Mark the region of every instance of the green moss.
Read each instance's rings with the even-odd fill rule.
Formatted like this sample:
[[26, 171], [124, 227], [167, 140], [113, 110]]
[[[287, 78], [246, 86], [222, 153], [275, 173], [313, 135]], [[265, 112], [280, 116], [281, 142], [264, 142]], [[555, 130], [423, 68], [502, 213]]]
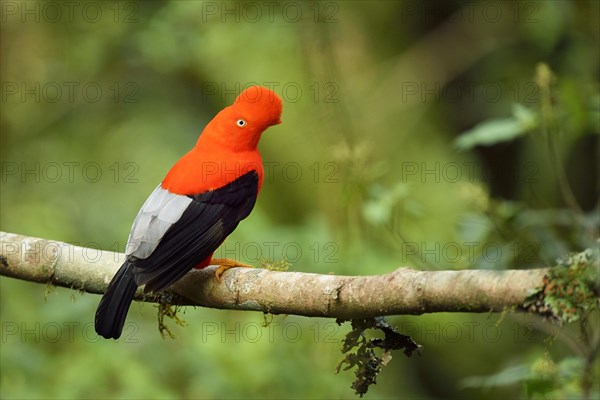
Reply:
[[292, 264], [288, 262], [285, 257], [278, 261], [270, 261], [266, 259], [263, 258], [260, 260], [262, 267], [268, 270], [273, 271], [281, 271], [283, 272], [288, 271]]
[[175, 335], [171, 331], [169, 327], [165, 323], [165, 317], [173, 319], [177, 325], [182, 326], [186, 326], [187, 322], [178, 316], [178, 312], [182, 306], [178, 306], [170, 304], [170, 297], [168, 292], [161, 296], [158, 305], [158, 328], [162, 338], [164, 339], [167, 334], [171, 339], [175, 339]]
[[557, 267], [551, 270], [545, 278], [543, 287], [538, 289], [530, 296], [525, 304], [527, 308], [559, 323], [569, 323], [585, 320], [590, 312], [599, 308], [600, 304], [600, 276], [598, 264], [598, 251], [587, 249], [580, 253], [574, 253], [558, 261]]

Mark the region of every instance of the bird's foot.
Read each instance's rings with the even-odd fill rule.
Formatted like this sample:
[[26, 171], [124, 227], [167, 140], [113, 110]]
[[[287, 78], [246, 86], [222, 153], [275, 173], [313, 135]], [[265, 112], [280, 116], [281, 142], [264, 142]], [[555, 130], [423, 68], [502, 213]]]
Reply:
[[253, 266], [239, 262], [235, 260], [224, 258], [220, 259], [212, 259], [210, 264], [216, 265], [220, 265], [215, 272], [215, 276], [218, 281], [221, 282], [221, 277], [223, 273], [227, 270], [231, 268], [239, 267], [248, 268], [254, 268]]

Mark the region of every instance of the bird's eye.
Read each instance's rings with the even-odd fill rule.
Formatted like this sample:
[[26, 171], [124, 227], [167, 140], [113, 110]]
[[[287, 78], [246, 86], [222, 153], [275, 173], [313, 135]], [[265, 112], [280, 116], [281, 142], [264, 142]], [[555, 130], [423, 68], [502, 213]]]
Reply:
[[247, 121], [244, 119], [239, 119], [236, 121], [236, 125], [239, 127], [245, 127], [247, 125]]

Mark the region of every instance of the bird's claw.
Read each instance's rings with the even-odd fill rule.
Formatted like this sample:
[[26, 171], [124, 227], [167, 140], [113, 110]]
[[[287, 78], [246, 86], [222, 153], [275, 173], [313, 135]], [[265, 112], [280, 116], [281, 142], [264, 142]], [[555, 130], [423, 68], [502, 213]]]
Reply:
[[231, 268], [239, 267], [246, 268], [254, 268], [253, 266], [239, 262], [235, 260], [227, 259], [213, 259], [211, 262], [219, 266], [215, 272], [215, 278], [220, 282], [222, 282], [222, 276], [224, 272]]

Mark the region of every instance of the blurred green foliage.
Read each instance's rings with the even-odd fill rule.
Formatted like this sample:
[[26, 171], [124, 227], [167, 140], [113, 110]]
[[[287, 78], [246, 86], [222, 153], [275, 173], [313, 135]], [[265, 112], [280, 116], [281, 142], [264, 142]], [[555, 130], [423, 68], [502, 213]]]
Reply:
[[[598, 136], [600, 129], [599, 50], [599, 3], [595, 1], [435, 2], [400, 1], [338, 2], [233, 2], [211, 1], [135, 2], [1, 2], [1, 157], [0, 228], [5, 231], [70, 242], [89, 247], [122, 251], [136, 211], [173, 163], [193, 146], [204, 125], [250, 83], [270, 84], [284, 99], [283, 124], [268, 130], [259, 144], [268, 172], [256, 209], [226, 242], [220, 254], [252, 263], [288, 261], [291, 270], [343, 274], [378, 274], [406, 265], [424, 269], [525, 268], [549, 265], [569, 252], [598, 247]], [[43, 286], [1, 278], [0, 397], [8, 398], [352, 398], [350, 371], [334, 375], [344, 334], [351, 328], [327, 320], [276, 316], [266, 328], [261, 314], [200, 309], [186, 309], [187, 327], [171, 326], [176, 340], [160, 339], [154, 305], [132, 305], [123, 338], [118, 342], [100, 341], [91, 326], [99, 297], [57, 288], [46, 297]], [[504, 398], [553, 394], [548, 381], [570, 382], [558, 397], [582, 396], [586, 386], [598, 390], [598, 365], [575, 325], [553, 334], [549, 324], [531, 316], [437, 315], [392, 317], [389, 321], [424, 346], [422, 357], [396, 357], [381, 373], [365, 398]], [[554, 76], [546, 85], [536, 79], [538, 64], [545, 63]]]

